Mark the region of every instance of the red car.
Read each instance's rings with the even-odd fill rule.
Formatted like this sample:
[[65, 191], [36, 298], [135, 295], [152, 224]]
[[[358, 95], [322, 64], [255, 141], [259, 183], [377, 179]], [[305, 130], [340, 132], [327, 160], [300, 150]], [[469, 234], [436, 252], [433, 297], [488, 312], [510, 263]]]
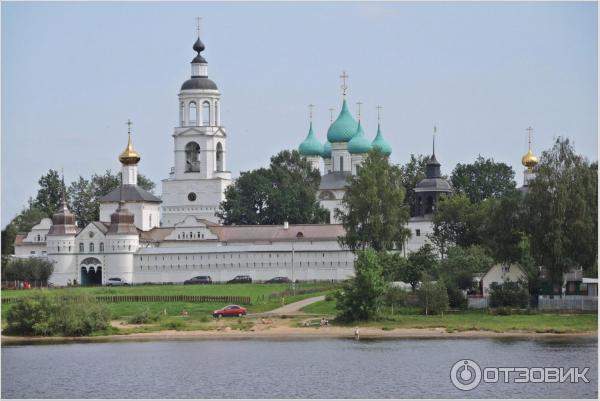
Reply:
[[220, 317], [234, 316], [241, 317], [247, 314], [247, 309], [243, 307], [236, 305], [229, 305], [219, 310], [215, 310], [213, 313], [213, 317], [222, 318]]

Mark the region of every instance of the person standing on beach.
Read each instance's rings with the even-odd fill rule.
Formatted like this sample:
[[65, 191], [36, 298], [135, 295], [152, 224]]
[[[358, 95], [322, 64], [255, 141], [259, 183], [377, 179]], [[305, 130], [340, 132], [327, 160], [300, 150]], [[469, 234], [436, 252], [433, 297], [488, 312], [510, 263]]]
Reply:
[[355, 327], [354, 334], [354, 336], [355, 340], [359, 340], [360, 334], [360, 332], [359, 327]]

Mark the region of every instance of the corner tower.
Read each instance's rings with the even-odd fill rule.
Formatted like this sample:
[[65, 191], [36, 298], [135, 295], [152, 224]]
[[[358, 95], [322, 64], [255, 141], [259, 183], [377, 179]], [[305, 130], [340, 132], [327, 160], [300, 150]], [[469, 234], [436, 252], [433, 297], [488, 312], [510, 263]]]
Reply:
[[221, 124], [220, 107], [220, 93], [216, 84], [208, 78], [208, 63], [201, 54], [206, 49], [199, 35], [192, 49], [197, 53], [191, 62], [191, 77], [182, 84], [178, 97], [179, 125], [174, 130], [174, 164], [168, 177], [162, 181], [162, 214], [161, 225], [171, 227], [190, 215], [218, 223], [215, 213], [224, 197], [224, 191], [231, 182], [231, 174], [226, 167], [226, 132]]

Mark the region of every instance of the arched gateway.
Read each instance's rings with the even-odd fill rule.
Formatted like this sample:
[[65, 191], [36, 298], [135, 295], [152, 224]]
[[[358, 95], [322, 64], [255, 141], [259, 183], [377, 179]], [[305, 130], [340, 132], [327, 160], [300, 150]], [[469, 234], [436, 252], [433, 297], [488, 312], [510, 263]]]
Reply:
[[94, 258], [87, 258], [80, 263], [81, 278], [81, 285], [102, 285], [102, 268], [101, 263], [98, 259]]

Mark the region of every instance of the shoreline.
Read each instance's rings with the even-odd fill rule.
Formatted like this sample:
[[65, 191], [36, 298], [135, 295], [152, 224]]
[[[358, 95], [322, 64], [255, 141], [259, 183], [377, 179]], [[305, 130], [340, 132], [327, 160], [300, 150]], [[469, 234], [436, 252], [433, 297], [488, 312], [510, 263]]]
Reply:
[[[121, 334], [101, 336], [71, 337], [51, 337], [1, 336], [1, 344], [5, 345], [100, 342], [129, 341], [209, 340], [272, 339], [282, 340], [323, 339], [331, 338], [344, 339], [354, 339], [354, 328], [339, 327], [311, 328], [281, 327], [273, 327], [260, 330], [204, 330], [186, 331], [166, 330], [148, 333]], [[597, 338], [597, 331], [589, 332], [559, 333], [542, 333], [522, 331], [499, 332], [487, 331], [465, 331], [447, 332], [444, 328], [422, 329], [414, 328], [386, 330], [371, 328], [360, 328], [360, 339], [416, 339], [421, 338], [434, 339], [457, 338], [571, 338], [575, 337], [588, 338]]]

